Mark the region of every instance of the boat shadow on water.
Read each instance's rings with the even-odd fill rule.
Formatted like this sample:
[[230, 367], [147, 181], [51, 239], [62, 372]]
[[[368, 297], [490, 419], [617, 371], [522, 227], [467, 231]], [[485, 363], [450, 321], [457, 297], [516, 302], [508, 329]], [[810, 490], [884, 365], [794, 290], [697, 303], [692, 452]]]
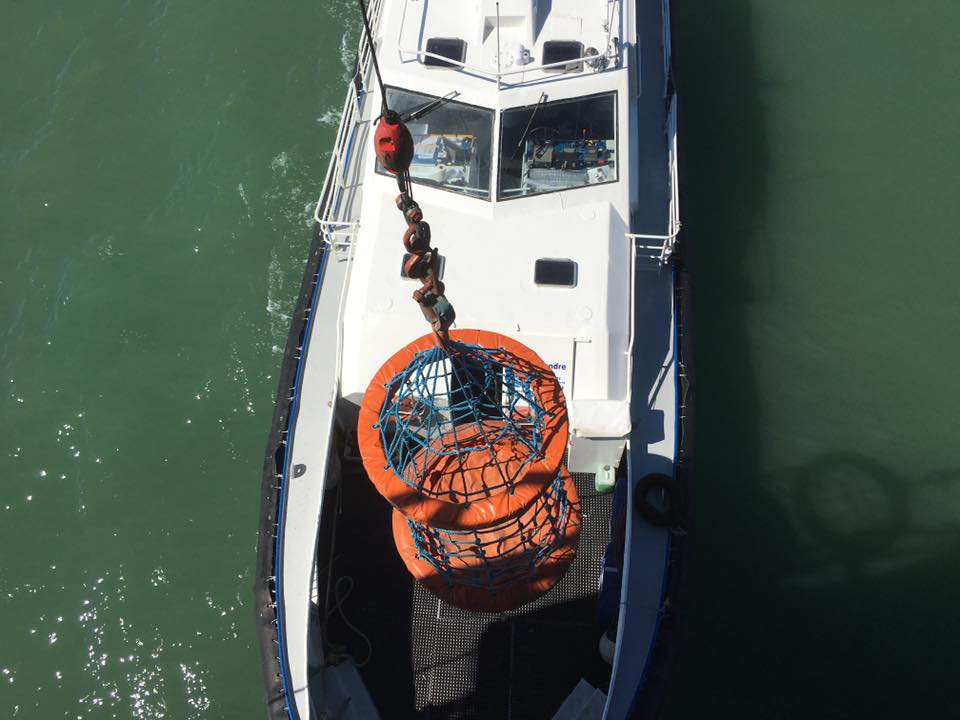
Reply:
[[[942, 470], [915, 477], [898, 473], [869, 457], [849, 451], [828, 452], [800, 465], [756, 474], [732, 494], [741, 507], [727, 515], [728, 527], [712, 529], [713, 538], [698, 540], [698, 577], [688, 598], [688, 616], [680, 621], [689, 634], [684, 638], [667, 702], [663, 718], [702, 717], [707, 706], [723, 708], [720, 717], [905, 717], [920, 708], [942, 708], [942, 690], [954, 685], [952, 627], [935, 618], [951, 617], [960, 599], [960, 588], [952, 576], [960, 561], [960, 469]], [[698, 693], [678, 694], [683, 679], [697, 681]]]
[[776, 277], [769, 268], [765, 221], [769, 176], [769, 140], [761, 91], [776, 80], [758, 65], [752, 4], [744, 0], [676, 6], [673, 25], [680, 103], [680, 179], [685, 259], [692, 275], [697, 377], [696, 470], [689, 492], [688, 533], [677, 581], [674, 631], [652, 688], [662, 690], [649, 698], [643, 716], [677, 719], [710, 717], [775, 718], [908, 717], [944, 702], [936, 698], [955, 685], [951, 627], [931, 618], [952, 618], [960, 599], [960, 584], [952, 577], [960, 562], [960, 469], [913, 474], [897, 472], [854, 448], [825, 453], [790, 468], [761, 468], [764, 409], [777, 399], [759, 397], [750, 353], [749, 322], [752, 304], [777, 295]]

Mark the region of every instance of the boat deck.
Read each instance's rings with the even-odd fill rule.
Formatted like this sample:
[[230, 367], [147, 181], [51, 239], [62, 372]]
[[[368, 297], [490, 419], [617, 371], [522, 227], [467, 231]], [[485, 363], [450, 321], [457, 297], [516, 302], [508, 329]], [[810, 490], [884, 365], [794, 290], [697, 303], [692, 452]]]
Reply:
[[[369, 660], [360, 673], [383, 718], [465, 720], [477, 718], [551, 718], [581, 677], [605, 691], [611, 671], [598, 654], [598, 641], [603, 630], [594, 619], [601, 557], [608, 539], [612, 496], [594, 491], [592, 474], [573, 474], [580, 498], [583, 521], [576, 559], [562, 580], [543, 597], [518, 609], [496, 615], [461, 610], [440, 601], [411, 578], [395, 550], [390, 529], [390, 509], [358, 467], [344, 469], [330, 586], [344, 576], [351, 576], [355, 587], [342, 604], [347, 620], [373, 641]], [[326, 637], [328, 648], [346, 651], [361, 663], [366, 655], [366, 643], [339, 616], [331, 589]], [[321, 568], [322, 583], [327, 569]]]

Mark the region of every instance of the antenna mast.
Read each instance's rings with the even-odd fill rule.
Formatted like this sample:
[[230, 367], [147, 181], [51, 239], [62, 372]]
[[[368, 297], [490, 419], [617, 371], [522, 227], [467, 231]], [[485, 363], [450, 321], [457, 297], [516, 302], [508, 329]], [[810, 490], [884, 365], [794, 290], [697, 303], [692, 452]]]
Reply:
[[500, 90], [501, 84], [501, 58], [500, 35], [500, 17], [499, 0], [496, 4], [496, 16], [497, 24], [496, 22], [497, 56], [497, 89]]

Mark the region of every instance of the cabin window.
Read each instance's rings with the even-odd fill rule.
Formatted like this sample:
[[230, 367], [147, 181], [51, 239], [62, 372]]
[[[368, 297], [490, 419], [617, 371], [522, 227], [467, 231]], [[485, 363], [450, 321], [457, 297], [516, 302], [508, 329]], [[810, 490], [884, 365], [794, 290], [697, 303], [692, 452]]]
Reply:
[[[445, 100], [432, 109], [407, 123], [414, 141], [415, 150], [410, 169], [412, 182], [489, 200], [494, 113], [490, 110], [450, 100]], [[404, 117], [440, 99], [433, 96], [387, 87], [388, 106]], [[377, 173], [388, 174], [377, 162]]]
[[499, 187], [498, 198], [503, 200], [535, 194], [613, 182], [618, 179], [616, 123], [616, 93], [548, 102], [507, 110], [502, 113], [501, 123]]
[[534, 282], [538, 285], [548, 285], [568, 287], [575, 287], [577, 283], [577, 265], [574, 261], [567, 259], [552, 259], [542, 258], [535, 261]]

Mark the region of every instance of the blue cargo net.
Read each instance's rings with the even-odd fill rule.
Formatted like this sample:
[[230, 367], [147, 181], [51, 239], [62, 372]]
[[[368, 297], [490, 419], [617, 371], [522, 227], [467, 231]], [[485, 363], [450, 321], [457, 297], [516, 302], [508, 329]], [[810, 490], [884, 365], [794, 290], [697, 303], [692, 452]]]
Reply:
[[491, 527], [468, 531], [458, 531], [438, 529], [406, 519], [419, 558], [426, 562], [451, 585], [467, 586], [495, 591], [535, 577], [537, 568], [563, 541], [566, 528], [570, 518], [571, 505], [564, 486], [564, 478], [559, 474], [551, 485], [531, 507], [516, 517]]
[[[405, 368], [387, 383], [388, 390], [375, 427], [379, 429], [388, 467], [406, 484], [420, 493], [461, 503], [509, 491], [529, 463], [541, 455], [547, 413], [539, 402], [533, 386], [544, 370], [502, 348], [489, 348], [451, 341], [448, 348], [435, 347], [417, 352]], [[435, 483], [440, 464], [449, 472], [451, 467], [461, 469], [459, 481], [438, 487]], [[473, 465], [486, 465], [482, 485], [467, 480], [469, 456], [477, 453]]]

